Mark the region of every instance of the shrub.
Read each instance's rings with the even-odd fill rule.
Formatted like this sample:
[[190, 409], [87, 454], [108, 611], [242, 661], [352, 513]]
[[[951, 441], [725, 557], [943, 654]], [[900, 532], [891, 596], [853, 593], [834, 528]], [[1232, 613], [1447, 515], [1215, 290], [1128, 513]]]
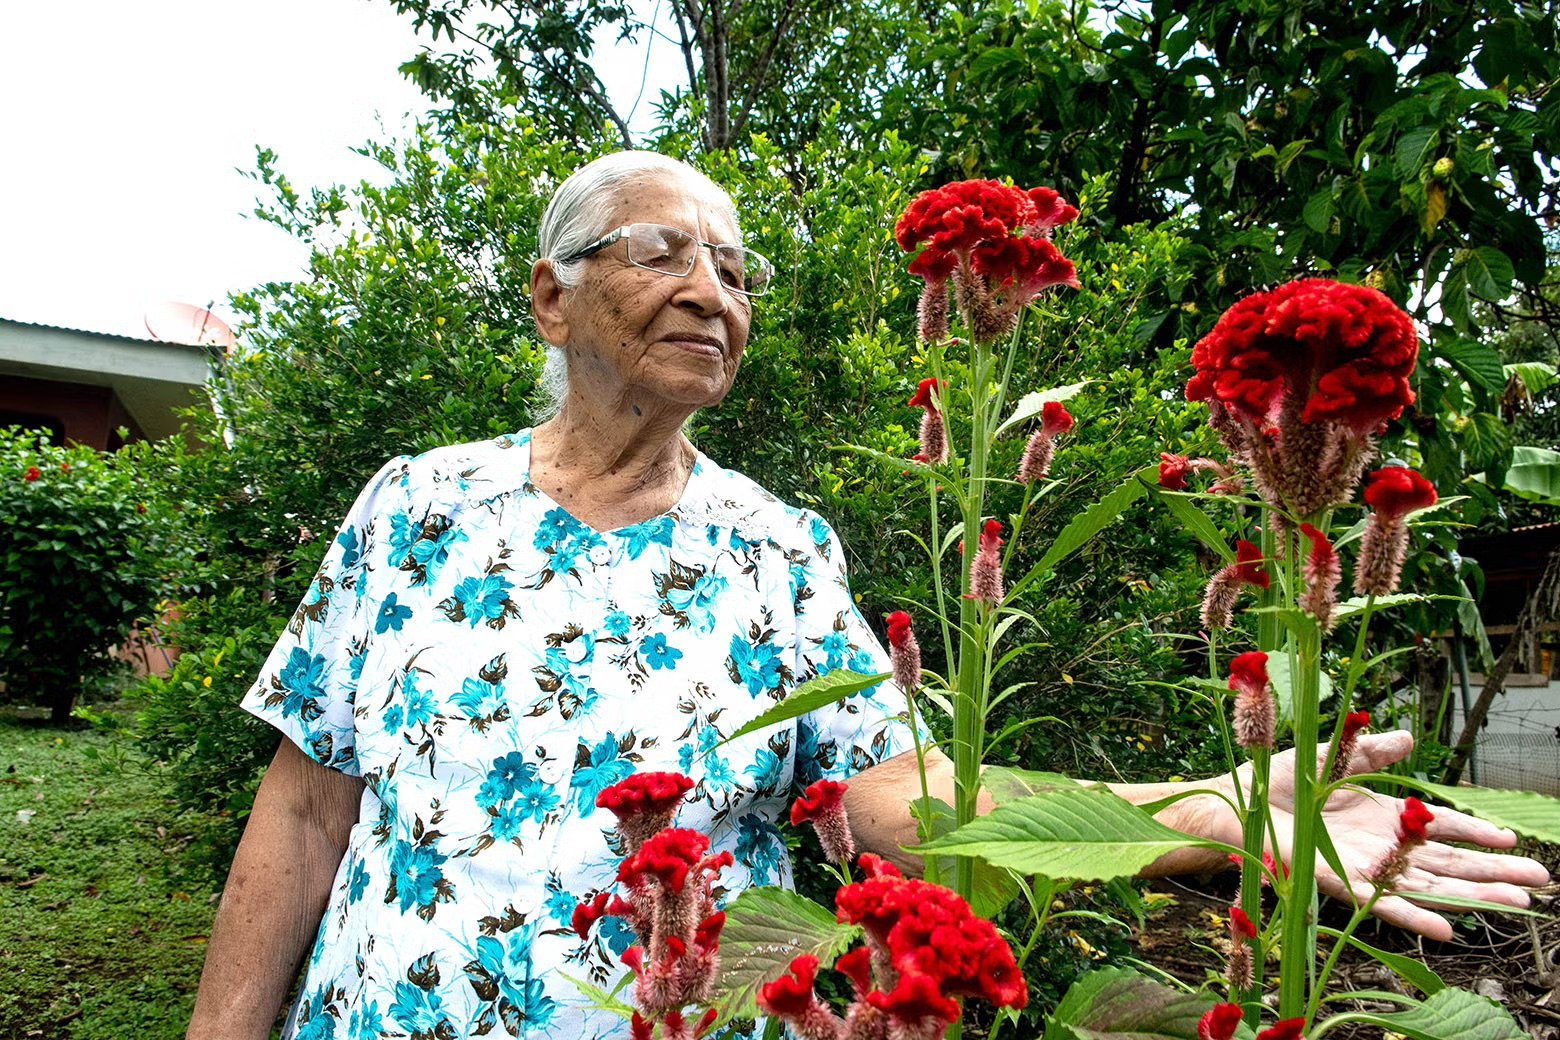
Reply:
[[166, 564], [177, 527], [159, 500], [146, 496], [136, 463], [145, 456], [144, 449], [129, 448], [111, 456], [83, 446], [53, 447], [36, 432], [9, 428], [0, 431], [0, 527], [7, 535], [0, 557], [0, 675], [5, 678], [7, 699], [47, 704], [56, 723], [66, 720], [79, 693], [104, 679], [115, 666], [109, 652], [126, 638], [134, 621], [149, 614], [166, 589]]

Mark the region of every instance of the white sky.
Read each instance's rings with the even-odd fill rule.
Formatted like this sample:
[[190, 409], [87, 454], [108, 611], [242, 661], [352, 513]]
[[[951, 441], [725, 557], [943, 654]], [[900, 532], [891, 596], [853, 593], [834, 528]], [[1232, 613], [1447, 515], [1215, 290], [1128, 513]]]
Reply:
[[[369, 139], [395, 135], [427, 104], [396, 68], [419, 48], [410, 23], [381, 0], [49, 0], [0, 4], [0, 266], [0, 317], [145, 337], [145, 310], [162, 300], [207, 305], [227, 319], [227, 294], [303, 273], [306, 253], [293, 238], [251, 216], [258, 186], [237, 171], [252, 170], [255, 145], [270, 147], [295, 188], [374, 177], [378, 167], [348, 149]], [[644, 44], [597, 53], [614, 101], [626, 111], [638, 92], [647, 50]], [[674, 46], [654, 43], [651, 79], [634, 125], [645, 124], [660, 83], [674, 83], [680, 66]]]

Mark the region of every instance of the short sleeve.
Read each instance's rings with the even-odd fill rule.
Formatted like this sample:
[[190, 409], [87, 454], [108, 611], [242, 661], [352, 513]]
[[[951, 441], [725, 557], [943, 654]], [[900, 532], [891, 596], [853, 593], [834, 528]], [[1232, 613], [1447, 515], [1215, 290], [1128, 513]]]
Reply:
[[243, 708], [281, 731], [315, 761], [349, 775], [361, 775], [355, 755], [354, 706], [357, 686], [380, 602], [367, 591], [375, 545], [399, 509], [404, 516], [405, 494], [399, 485], [405, 457], [388, 462], [358, 496], [329, 547], [314, 580], [241, 703]]
[[[888, 655], [858, 609], [849, 588], [843, 551], [838, 537], [826, 521], [809, 511], [802, 511], [802, 527], [811, 550], [802, 554], [806, 561], [792, 576], [798, 623], [796, 675], [799, 683], [841, 668], [871, 675], [891, 670]], [[897, 685], [889, 680], [801, 717], [797, 725], [796, 782], [803, 786], [823, 778], [842, 779], [914, 748], [904, 695]]]

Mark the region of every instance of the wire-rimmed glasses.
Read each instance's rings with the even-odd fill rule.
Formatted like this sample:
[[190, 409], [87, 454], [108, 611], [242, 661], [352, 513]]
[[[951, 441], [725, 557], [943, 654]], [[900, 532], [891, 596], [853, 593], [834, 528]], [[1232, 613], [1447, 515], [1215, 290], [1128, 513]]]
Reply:
[[674, 277], [686, 277], [692, 272], [700, 247], [711, 249], [720, 282], [726, 290], [746, 296], [759, 296], [767, 293], [774, 271], [773, 265], [759, 253], [741, 246], [706, 242], [681, 229], [651, 223], [637, 223], [615, 228], [595, 241], [559, 261], [568, 263], [593, 255], [621, 239], [627, 240], [627, 260], [636, 266]]

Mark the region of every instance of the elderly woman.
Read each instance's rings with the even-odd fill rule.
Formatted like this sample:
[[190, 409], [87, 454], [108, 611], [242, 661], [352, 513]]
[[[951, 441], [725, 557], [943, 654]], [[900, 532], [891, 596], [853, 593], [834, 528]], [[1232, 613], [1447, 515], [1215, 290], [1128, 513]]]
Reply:
[[[905, 804], [918, 790], [901, 700], [889, 689], [868, 692], [740, 741], [720, 742], [803, 680], [839, 667], [886, 671], [885, 657], [847, 592], [841, 546], [827, 523], [702, 456], [681, 431], [690, 414], [730, 391], [771, 267], [742, 243], [732, 202], [710, 180], [683, 164], [649, 153], [623, 152], [589, 163], [563, 183], [544, 214], [532, 280], [533, 314], [563, 388], [557, 413], [530, 432], [389, 461], [356, 500], [313, 587], [243, 704], [285, 735], [261, 786], [213, 931], [190, 1037], [264, 1037], [307, 954], [286, 1037], [626, 1037], [622, 1020], [589, 1011], [571, 977], [609, 986], [633, 937], [608, 917], [583, 941], [568, 927], [574, 906], [615, 882], [612, 820], [594, 806], [598, 791], [636, 771], [680, 770], [698, 781], [679, 819], [737, 857], [724, 884], [787, 883], [791, 869], [777, 820], [796, 784], [859, 773], [848, 797], [860, 845], [894, 854], [914, 837]], [[1540, 867], [1431, 843], [1414, 880], [1424, 890], [1525, 903], [1517, 883], [1543, 883]], [[1337, 807], [1340, 851], [1366, 870], [1389, 841], [1397, 806], [1363, 799]], [[1173, 826], [1239, 842], [1220, 800], [1183, 800], [1161, 814]], [[1438, 809], [1442, 837], [1509, 846], [1510, 834]], [[1396, 899], [1382, 913], [1431, 934], [1446, 927], [1439, 917]], [[1374, 765], [1402, 756], [1406, 742], [1390, 736], [1362, 744]], [[1162, 861], [1162, 870], [1211, 867], [1200, 851]], [[1119, 788], [1137, 802], [1163, 796], [1174, 784]], [[946, 759], [933, 767], [948, 788]]]

